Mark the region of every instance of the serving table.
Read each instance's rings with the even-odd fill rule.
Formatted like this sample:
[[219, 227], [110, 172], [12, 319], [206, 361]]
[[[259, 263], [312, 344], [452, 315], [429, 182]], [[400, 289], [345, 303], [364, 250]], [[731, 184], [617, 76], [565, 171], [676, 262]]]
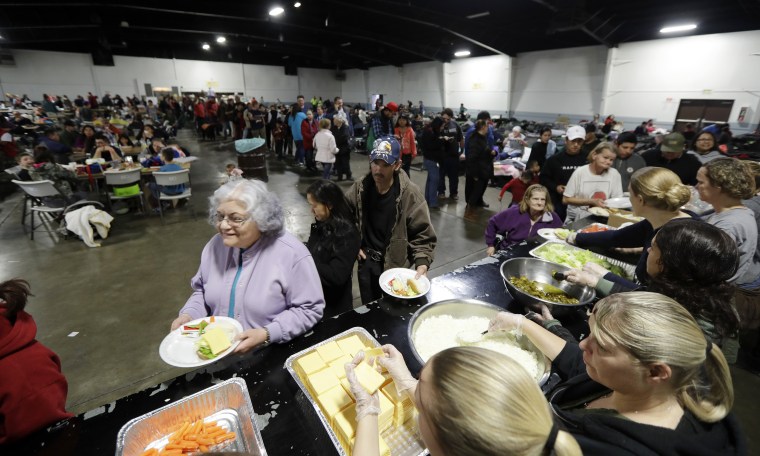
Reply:
[[[362, 307], [319, 322], [310, 332], [285, 344], [275, 344], [245, 355], [231, 355], [213, 364], [186, 373], [164, 383], [133, 393], [118, 400], [65, 421], [52, 428], [40, 431], [7, 450], [0, 447], [2, 454], [47, 455], [114, 455], [117, 434], [121, 427], [130, 420], [209, 387], [214, 384], [233, 377], [244, 378], [247, 384], [268, 455], [335, 455], [336, 451], [313, 408], [282, 365], [289, 356], [353, 327], [363, 327], [382, 344], [392, 344], [400, 350], [413, 374], [417, 375], [422, 367], [412, 353], [407, 336], [407, 327], [411, 316], [424, 304], [452, 298], [469, 298], [481, 300], [515, 312], [525, 312], [506, 291], [499, 270], [501, 263], [510, 258], [527, 256], [536, 243], [520, 244], [432, 280], [431, 290], [426, 296], [411, 300], [401, 300], [388, 296]], [[562, 322], [577, 336], [587, 332], [584, 313], [579, 311]]]

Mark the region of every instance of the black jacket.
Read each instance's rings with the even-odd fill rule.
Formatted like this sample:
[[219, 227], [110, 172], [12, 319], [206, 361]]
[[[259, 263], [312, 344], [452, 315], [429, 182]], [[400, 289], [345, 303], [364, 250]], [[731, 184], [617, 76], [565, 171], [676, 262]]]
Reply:
[[487, 138], [479, 133], [475, 132], [471, 137], [468, 143], [468, 148], [466, 157], [466, 170], [469, 175], [486, 178], [491, 176], [493, 172], [493, 157], [487, 143]]
[[443, 158], [443, 141], [440, 137], [440, 132], [438, 131], [441, 123], [439, 119], [435, 119], [432, 124], [426, 126], [423, 130], [418, 140], [424, 158], [430, 160], [440, 163]]
[[331, 131], [332, 132], [336, 142], [336, 146], [339, 150], [338, 155], [346, 155], [350, 154], [349, 135], [349, 129], [345, 123], [339, 128], [333, 124]]
[[589, 378], [582, 360], [582, 352], [577, 344], [567, 343], [552, 364], [565, 381], [549, 392], [547, 398], [561, 428], [570, 432], [580, 445], [584, 455], [627, 455], [631, 456], [658, 455], [688, 456], [747, 455], [746, 443], [737, 421], [732, 414], [715, 423], [703, 423], [687, 410], [675, 430], [639, 423], [612, 415], [600, 413], [577, 414], [572, 411], [562, 409], [564, 405], [578, 403], [596, 395], [600, 396], [610, 392], [607, 388]]
[[356, 226], [351, 223], [331, 223], [317, 222], [312, 225], [307, 246], [312, 255], [314, 262], [319, 274], [326, 303], [323, 319], [352, 309], [352, 276], [353, 266], [359, 252], [361, 240]]

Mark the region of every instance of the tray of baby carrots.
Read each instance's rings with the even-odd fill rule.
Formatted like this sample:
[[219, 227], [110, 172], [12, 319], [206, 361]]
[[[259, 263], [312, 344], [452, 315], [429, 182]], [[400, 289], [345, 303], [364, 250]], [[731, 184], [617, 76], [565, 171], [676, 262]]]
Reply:
[[233, 378], [130, 421], [122, 427], [117, 438], [117, 456], [150, 456], [195, 455], [213, 451], [234, 452], [244, 452], [260, 456], [266, 456], [266, 451], [263, 444], [245, 381], [240, 378]]
[[200, 419], [193, 423], [186, 421], [179, 430], [171, 434], [168, 439], [168, 443], [160, 450], [155, 447], [146, 450], [139, 456], [163, 456], [189, 454], [198, 452], [205, 453], [211, 450], [219, 450], [221, 445], [236, 438], [236, 432], [230, 432], [215, 421], [206, 423]]

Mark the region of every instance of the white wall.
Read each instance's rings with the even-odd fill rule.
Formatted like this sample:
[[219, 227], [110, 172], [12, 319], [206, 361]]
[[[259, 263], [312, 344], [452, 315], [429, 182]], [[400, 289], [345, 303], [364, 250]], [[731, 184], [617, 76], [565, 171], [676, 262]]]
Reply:
[[572, 122], [581, 119], [591, 119], [598, 111], [601, 103], [606, 64], [607, 50], [604, 46], [592, 46], [567, 49], [534, 52], [519, 54], [513, 61], [514, 84], [511, 100], [511, 109], [517, 118], [554, 121], [558, 115], [569, 116]]
[[369, 71], [367, 88], [369, 94], [383, 94], [385, 102], [394, 101], [398, 103], [402, 96], [403, 92], [403, 73], [401, 68], [393, 66], [382, 66], [378, 67], [372, 67]]
[[27, 51], [14, 51], [13, 52], [16, 63], [15, 67], [0, 66], [0, 83], [2, 87], [2, 93], [27, 94], [34, 100], [42, 100], [42, 93], [62, 94], [68, 94], [71, 99], [78, 94], [85, 94], [96, 91], [93, 77], [91, 56], [87, 54], [62, 53]]
[[344, 103], [348, 105], [360, 104], [364, 104], [368, 103], [368, 96], [369, 92], [367, 86], [368, 74], [370, 73], [366, 70], [352, 69], [346, 71], [346, 80], [341, 82], [341, 95], [344, 99]]
[[[760, 55], [751, 55], [760, 52], [760, 30], [745, 32], [675, 38], [623, 44], [614, 52], [605, 103], [607, 113], [621, 114], [635, 120], [653, 118], [658, 125], [667, 128], [672, 127], [680, 99], [731, 99], [735, 100], [729, 120], [735, 132], [745, 131], [760, 123]], [[750, 115], [743, 124], [738, 124], [737, 119], [741, 106], [751, 107]]]
[[332, 99], [341, 93], [341, 82], [335, 78], [335, 70], [300, 68], [298, 69], [300, 84], [300, 94], [304, 95], [307, 101], [314, 96], [321, 96], [323, 100]]
[[502, 113], [508, 110], [510, 103], [511, 60], [509, 56], [497, 55], [486, 57], [456, 59], [443, 65], [445, 93], [444, 104], [457, 112], [461, 102], [471, 113], [483, 110], [490, 110], [492, 115]]
[[393, 100], [400, 104], [405, 103], [410, 100], [416, 107], [421, 99], [424, 105], [432, 109], [439, 108], [444, 106], [444, 75], [442, 62], [422, 62], [404, 65], [402, 69], [402, 92], [400, 98]]

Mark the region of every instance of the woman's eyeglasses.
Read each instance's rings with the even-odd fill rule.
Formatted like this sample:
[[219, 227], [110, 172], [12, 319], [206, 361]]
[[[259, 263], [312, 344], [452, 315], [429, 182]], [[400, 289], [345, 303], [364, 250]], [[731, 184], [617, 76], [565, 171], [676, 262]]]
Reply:
[[229, 226], [234, 227], [239, 227], [251, 218], [247, 217], [235, 216], [230, 217], [223, 214], [218, 213], [213, 217], [217, 225], [220, 225], [226, 220]]

